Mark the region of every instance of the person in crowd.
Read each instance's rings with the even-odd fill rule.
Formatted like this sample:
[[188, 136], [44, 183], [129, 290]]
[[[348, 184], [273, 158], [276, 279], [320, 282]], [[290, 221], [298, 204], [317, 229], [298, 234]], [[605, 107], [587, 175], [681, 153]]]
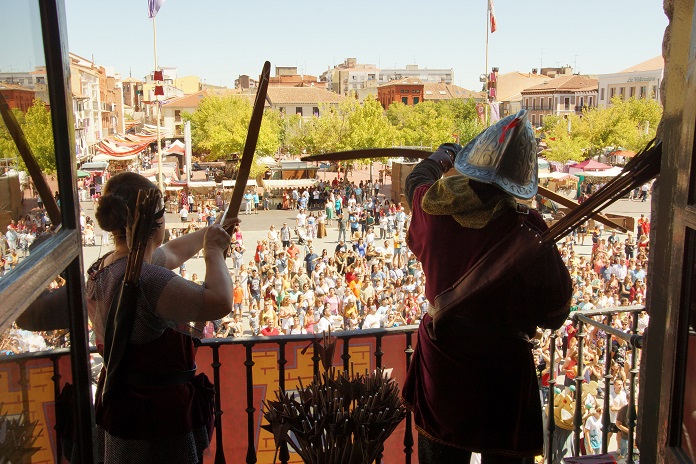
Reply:
[[265, 317], [264, 320], [264, 324], [265, 326], [261, 329], [260, 334], [262, 336], [275, 336], [280, 335], [280, 331], [276, 326], [273, 318]]
[[288, 226], [284, 221], [283, 225], [280, 230], [280, 238], [282, 245], [283, 249], [286, 249], [290, 247], [291, 237], [291, 232], [289, 227]]
[[[155, 217], [154, 226], [146, 246], [136, 297], [132, 332], [123, 335], [128, 337], [125, 368], [113, 393], [106, 397], [102, 396], [107, 371], [102, 369], [96, 395], [95, 410], [101, 462], [160, 462], [199, 463], [212, 437], [213, 417], [213, 387], [204, 374], [195, 374], [195, 350], [192, 336], [202, 336], [202, 324], [226, 316], [232, 305], [232, 285], [223, 255], [230, 241], [227, 232], [217, 224], [162, 244], [165, 230], [164, 205]], [[130, 211], [135, 211], [138, 191], [157, 188], [151, 181], [131, 171], [114, 175], [106, 185], [96, 211], [96, 218], [101, 228], [113, 234], [114, 250], [90, 265], [86, 287], [87, 306], [98, 349], [101, 353], [106, 339], [114, 336], [107, 321], [112, 310], [112, 301], [123, 280], [129, 251], [126, 242], [126, 227], [132, 219]], [[67, 308], [67, 291], [46, 292], [17, 320], [17, 324], [35, 330], [50, 326], [56, 328], [69, 326], [67, 312], [55, 308]], [[172, 270], [178, 268], [203, 247], [206, 266], [206, 285], [201, 286], [177, 276]], [[227, 229], [239, 220], [235, 218], [225, 222]], [[198, 329], [191, 326], [190, 322], [196, 322]]]
[[[403, 389], [404, 399], [413, 410], [419, 433], [418, 451], [420, 463], [468, 463], [472, 452], [482, 453], [483, 462], [530, 463], [544, 449], [540, 397], [529, 341], [539, 327], [554, 329], [560, 327], [568, 315], [572, 288], [569, 275], [556, 246], [538, 251], [520, 272], [512, 268], [504, 282], [492, 282], [480, 295], [443, 309], [429, 310], [419, 326], [419, 338]], [[445, 143], [429, 158], [420, 162], [406, 179], [406, 194], [412, 214], [408, 235], [408, 245], [423, 265], [427, 300], [437, 305], [437, 297], [450, 287], [507, 234], [522, 233], [517, 223], [522, 220], [541, 231], [547, 227], [536, 211], [520, 214], [514, 198], [531, 199], [537, 192], [536, 142], [526, 111], [522, 110], [486, 129], [465, 147]], [[492, 368], [500, 358], [508, 361], [504, 371]], [[440, 177], [454, 167], [463, 175]], [[514, 394], [509, 391], [509, 378], [515, 378]], [[485, 386], [471, 378], [486, 378]], [[538, 294], [549, 296], [540, 302]]]

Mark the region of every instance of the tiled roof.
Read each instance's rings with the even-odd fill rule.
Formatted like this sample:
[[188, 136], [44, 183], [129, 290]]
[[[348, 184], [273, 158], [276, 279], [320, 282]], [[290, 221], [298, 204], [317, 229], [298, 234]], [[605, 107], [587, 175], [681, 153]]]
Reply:
[[407, 77], [400, 79], [392, 80], [380, 86], [381, 87], [383, 87], [393, 85], [423, 85], [423, 83], [419, 78], [415, 77]]
[[664, 59], [662, 56], [658, 56], [643, 62], [621, 71], [621, 73], [627, 73], [634, 72], [649, 71], [663, 69], [665, 68]]
[[432, 100], [466, 99], [473, 98], [483, 99], [486, 95], [485, 92], [475, 92], [452, 84], [438, 83], [423, 83], [424, 93], [423, 100]]
[[[266, 106], [273, 105], [282, 105], [293, 104], [304, 105], [326, 103], [338, 103], [345, 98], [332, 92], [316, 87], [269, 87], [267, 91], [267, 101]], [[255, 99], [255, 94], [244, 92], [234, 89], [206, 89], [193, 94], [173, 99], [163, 105], [169, 108], [196, 108], [204, 97], [211, 95], [226, 96], [233, 95], [248, 99], [252, 104]]]
[[[182, 96], [163, 103], [167, 108], [197, 108], [203, 98], [210, 95], [226, 96], [229, 95], [238, 95], [243, 97], [246, 95], [238, 93], [240, 91], [229, 89], [207, 89], [188, 95]], [[255, 95], [247, 94], [253, 103]]]
[[551, 79], [545, 83], [528, 88], [521, 92], [524, 94], [529, 92], [536, 93], [552, 93], [566, 91], [586, 91], [597, 90], [598, 86], [598, 80], [587, 76], [577, 75], [564, 75]]
[[30, 92], [34, 92], [34, 90], [21, 86], [21, 85], [3, 82], [0, 82], [0, 90], [14, 90]]
[[295, 104], [301, 104], [338, 103], [346, 98], [335, 93], [321, 88], [313, 87], [269, 87], [267, 98], [272, 105]]
[[516, 71], [498, 75], [497, 92], [497, 101], [513, 101], [520, 98], [522, 91], [553, 79], [545, 75], [529, 73], [523, 73]]

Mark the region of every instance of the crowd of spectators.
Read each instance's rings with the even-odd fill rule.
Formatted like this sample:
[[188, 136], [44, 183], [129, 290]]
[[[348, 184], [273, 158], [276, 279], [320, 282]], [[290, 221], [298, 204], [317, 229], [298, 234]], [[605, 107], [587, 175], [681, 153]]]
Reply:
[[38, 210], [30, 213], [16, 220], [11, 220], [5, 231], [0, 231], [0, 279], [7, 272], [15, 268], [19, 263], [20, 258], [26, 258], [29, 254], [29, 248], [39, 235], [47, 231], [50, 224], [50, 220], [43, 210]]
[[[287, 208], [298, 211], [293, 224], [283, 223], [280, 227], [270, 226], [266, 237], [252, 246], [243, 241], [241, 230], [233, 232], [230, 250], [231, 272], [235, 286], [235, 307], [228, 318], [215, 322], [216, 336], [244, 336], [241, 317], [245, 317], [252, 333], [258, 335], [317, 333], [327, 330], [353, 330], [416, 324], [427, 307], [424, 291], [424, 277], [421, 266], [404, 243], [409, 217], [401, 204], [378, 200], [379, 183], [369, 184], [335, 180], [331, 183], [319, 182], [315, 187], [286, 191]], [[315, 240], [326, 236], [328, 225], [337, 228], [336, 245], [329, 248], [315, 248]]]
[[[627, 414], [630, 373], [632, 366], [632, 351], [626, 340], [613, 336], [609, 339], [606, 332], [591, 325], [585, 325], [582, 371], [578, 371], [578, 326], [569, 319], [557, 333], [554, 365], [557, 378], [554, 405], [557, 428], [555, 447], [559, 457], [581, 454], [599, 454], [601, 450], [603, 402], [606, 393], [610, 398], [608, 438], [616, 433], [617, 455], [626, 459], [628, 442]], [[644, 304], [646, 297], [650, 223], [644, 214], [637, 221], [635, 233], [631, 230], [621, 239], [615, 231], [607, 234], [596, 225], [583, 224], [559, 246], [564, 261], [573, 281], [572, 312], [617, 308]], [[553, 339], [550, 332], [540, 333], [534, 344], [534, 353], [544, 398], [548, 400], [550, 371], [550, 345]], [[595, 320], [627, 333], [632, 332], [634, 324], [641, 335], [649, 323], [649, 315], [643, 311], [638, 313], [619, 312], [609, 316], [594, 316]], [[572, 450], [572, 436], [575, 401], [582, 401], [583, 407], [581, 450]], [[592, 247], [590, 256], [577, 254], [576, 247], [585, 239], [584, 235], [591, 235]], [[582, 377], [582, 397], [575, 390], [575, 378]], [[604, 381], [608, 371], [610, 378], [610, 392], [604, 392]], [[607, 372], [606, 358], [610, 364]]]

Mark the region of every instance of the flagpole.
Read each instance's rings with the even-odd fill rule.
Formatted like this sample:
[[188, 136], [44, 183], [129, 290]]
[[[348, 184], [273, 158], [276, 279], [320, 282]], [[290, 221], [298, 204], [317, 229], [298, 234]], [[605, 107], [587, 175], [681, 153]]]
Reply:
[[[156, 114], [156, 128], [157, 145], [158, 167], [158, 186], [161, 192], [164, 193], [164, 185], [162, 171], [162, 158], [160, 138], [160, 102], [157, 93], [157, 85], [155, 81], [155, 88], [154, 95], [156, 102], [157, 109]], [[154, 71], [158, 71], [157, 54], [156, 25], [155, 17], [152, 17], [153, 31], [154, 59]]]
[[486, 90], [486, 99], [487, 105], [485, 105], [485, 126], [488, 127], [489, 125], [490, 98], [489, 91], [489, 83], [490, 75], [488, 70], [489, 68], [488, 62], [489, 54], [489, 43], [491, 12], [491, 7], [490, 0], [486, 0], [487, 2], [486, 25], [486, 39], [485, 62]]

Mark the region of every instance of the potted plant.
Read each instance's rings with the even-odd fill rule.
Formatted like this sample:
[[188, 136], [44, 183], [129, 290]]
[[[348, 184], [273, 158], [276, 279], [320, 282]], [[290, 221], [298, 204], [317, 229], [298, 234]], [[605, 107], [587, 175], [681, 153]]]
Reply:
[[407, 414], [402, 403], [398, 386], [394, 380], [387, 377], [382, 369], [363, 374], [337, 370], [331, 365], [336, 342], [329, 334], [312, 341], [320, 355], [324, 371], [317, 374], [309, 385], [304, 386], [300, 379], [297, 392], [291, 393], [284, 391], [276, 391], [277, 400], [264, 402], [264, 417], [269, 423], [261, 427], [273, 433], [277, 451], [282, 443], [286, 443], [298, 453], [305, 463], [338, 464], [365, 464], [374, 462], [383, 451], [384, 442]]

